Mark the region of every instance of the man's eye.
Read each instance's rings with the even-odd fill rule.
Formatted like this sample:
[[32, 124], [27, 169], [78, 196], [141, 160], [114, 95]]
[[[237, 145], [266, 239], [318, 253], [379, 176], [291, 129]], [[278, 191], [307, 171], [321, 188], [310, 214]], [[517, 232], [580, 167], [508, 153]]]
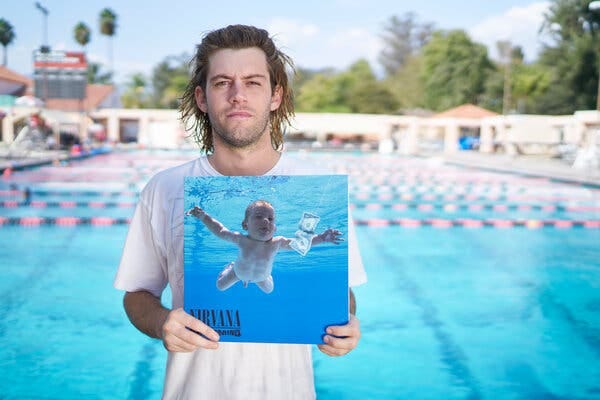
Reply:
[[220, 87], [226, 86], [228, 83], [228, 81], [217, 81], [215, 84], [215, 86]]
[[248, 85], [253, 86], [260, 86], [261, 84], [260, 82], [256, 81], [250, 81], [249, 80]]

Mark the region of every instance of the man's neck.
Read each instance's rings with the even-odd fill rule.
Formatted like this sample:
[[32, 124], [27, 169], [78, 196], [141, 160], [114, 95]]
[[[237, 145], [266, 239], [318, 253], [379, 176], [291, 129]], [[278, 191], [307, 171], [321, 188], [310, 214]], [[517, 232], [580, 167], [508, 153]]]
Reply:
[[271, 146], [260, 149], [256, 148], [248, 149], [233, 149], [229, 147], [221, 146], [216, 145], [213, 154], [208, 157], [210, 164], [220, 173], [227, 176], [255, 176], [262, 175], [269, 171], [276, 165], [280, 158], [280, 153], [273, 149]]

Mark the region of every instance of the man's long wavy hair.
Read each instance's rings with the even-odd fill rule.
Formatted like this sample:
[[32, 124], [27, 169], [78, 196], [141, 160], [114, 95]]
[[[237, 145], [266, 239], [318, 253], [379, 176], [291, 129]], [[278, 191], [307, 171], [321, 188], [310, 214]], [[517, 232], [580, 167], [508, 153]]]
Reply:
[[186, 128], [191, 131], [191, 135], [202, 150], [207, 153], [212, 153], [214, 149], [213, 145], [212, 126], [208, 114], [201, 111], [196, 103], [195, 96], [195, 88], [200, 86], [206, 95], [209, 58], [213, 53], [221, 49], [242, 49], [256, 47], [262, 50], [266, 55], [272, 94], [277, 87], [281, 89], [282, 101], [278, 109], [270, 112], [270, 131], [272, 147], [276, 150], [281, 150], [283, 145], [283, 132], [286, 125], [294, 115], [293, 96], [286, 69], [287, 65], [294, 72], [293, 61], [277, 48], [266, 30], [246, 25], [231, 25], [224, 28], [209, 32], [197, 47], [196, 53], [192, 61], [192, 76], [181, 98], [180, 110], [182, 122]]

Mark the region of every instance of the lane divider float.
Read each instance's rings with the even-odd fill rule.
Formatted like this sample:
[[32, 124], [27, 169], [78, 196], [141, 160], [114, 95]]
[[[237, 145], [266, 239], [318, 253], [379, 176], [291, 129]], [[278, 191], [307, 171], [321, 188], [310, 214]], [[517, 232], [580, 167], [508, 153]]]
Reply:
[[[355, 219], [355, 225], [360, 226], [365, 226], [378, 228], [399, 226], [406, 228], [429, 227], [445, 229], [450, 228], [493, 228], [497, 229], [526, 228], [531, 229], [546, 228], [569, 229], [573, 228], [600, 229], [600, 220], [546, 220], [524, 219], [515, 220], [501, 219], [417, 219], [406, 218], [388, 219], [374, 218], [372, 219]], [[93, 217], [74, 217], [70, 216], [54, 217], [39, 217], [35, 216], [19, 217], [0, 217], [0, 226], [21, 226], [26, 227], [55, 226], [68, 227], [89, 225], [94, 226], [106, 226], [129, 225], [131, 218]]]

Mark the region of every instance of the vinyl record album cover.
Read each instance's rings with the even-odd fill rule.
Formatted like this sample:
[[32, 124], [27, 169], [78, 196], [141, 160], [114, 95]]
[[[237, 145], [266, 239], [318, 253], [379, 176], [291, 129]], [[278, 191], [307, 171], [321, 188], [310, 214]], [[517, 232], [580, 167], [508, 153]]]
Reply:
[[253, 342], [321, 344], [327, 326], [348, 323], [348, 180], [346, 175], [305, 175], [301, 176], [186, 177], [184, 189], [184, 309], [216, 330], [225, 342]]

